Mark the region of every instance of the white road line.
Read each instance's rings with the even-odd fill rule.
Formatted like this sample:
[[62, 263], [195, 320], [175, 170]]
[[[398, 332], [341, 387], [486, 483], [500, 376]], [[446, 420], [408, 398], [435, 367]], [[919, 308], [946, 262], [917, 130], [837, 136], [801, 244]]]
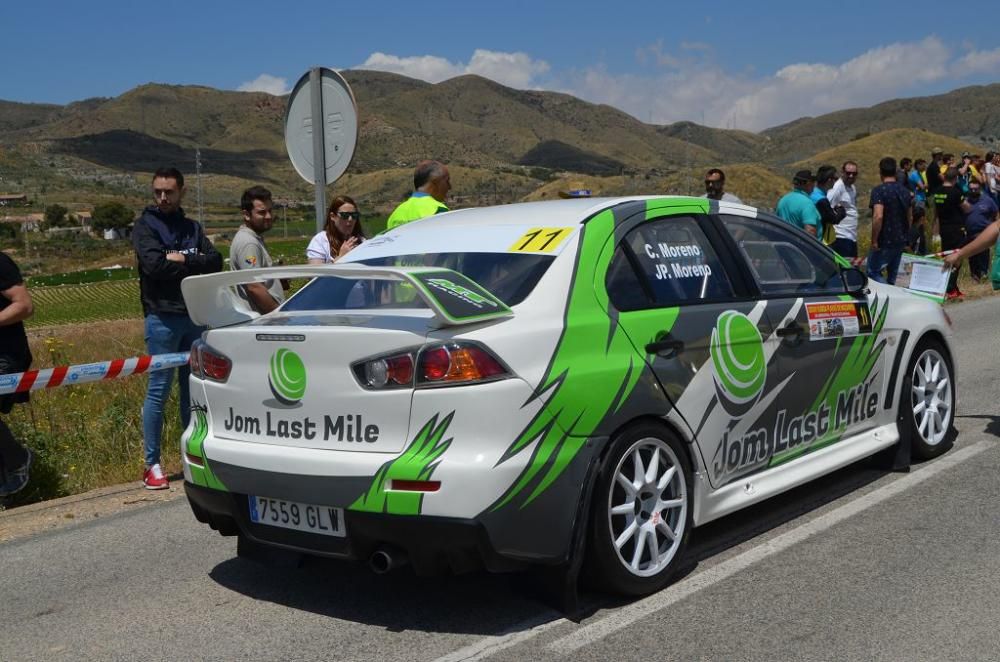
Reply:
[[471, 662], [484, 659], [502, 650], [509, 648], [534, 637], [557, 625], [570, 622], [557, 612], [550, 611], [513, 626], [503, 633], [486, 637], [470, 645], [438, 658], [432, 662]]
[[948, 454], [927, 467], [913, 472], [863, 496], [705, 571], [689, 577], [655, 594], [616, 611], [601, 619], [582, 627], [550, 643], [547, 647], [550, 652], [560, 655], [570, 654], [669, 606], [701, 590], [720, 582], [762, 560], [787, 549], [915, 486], [995, 446], [995, 441], [984, 440], [974, 445]]

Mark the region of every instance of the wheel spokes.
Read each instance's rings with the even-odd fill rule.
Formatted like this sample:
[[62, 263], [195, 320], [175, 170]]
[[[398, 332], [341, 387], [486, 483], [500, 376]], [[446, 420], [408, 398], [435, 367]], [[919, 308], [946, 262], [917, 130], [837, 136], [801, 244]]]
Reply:
[[659, 448], [655, 448], [644, 476], [644, 482], [648, 484], [653, 482], [659, 469], [659, 464], [660, 452]]
[[657, 490], [661, 492], [668, 486], [673, 479], [677, 471], [676, 466], [671, 466], [660, 478], [657, 484]]
[[637, 521], [633, 519], [622, 533], [618, 537], [615, 542], [616, 547], [620, 550], [633, 536], [639, 529]]
[[640, 528], [638, 537], [636, 541], [632, 559], [630, 565], [635, 570], [639, 570], [639, 564], [641, 560], [642, 554], [646, 544], [646, 540], [648, 533], [645, 528]]

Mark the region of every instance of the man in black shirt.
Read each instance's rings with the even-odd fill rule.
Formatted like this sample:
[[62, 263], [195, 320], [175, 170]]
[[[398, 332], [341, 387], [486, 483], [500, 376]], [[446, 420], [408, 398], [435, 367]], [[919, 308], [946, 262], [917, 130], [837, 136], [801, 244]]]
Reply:
[[[947, 251], [960, 249], [966, 242], [965, 216], [972, 208], [964, 199], [961, 191], [956, 185], [959, 173], [957, 168], [951, 167], [944, 172], [942, 185], [936, 189], [932, 189], [928, 199], [933, 200], [936, 211], [936, 218], [934, 222], [935, 233], [941, 236], [942, 250]], [[951, 300], [963, 296], [957, 285], [958, 275], [961, 265], [953, 270], [949, 279], [946, 297]]]
[[[205, 235], [202, 226], [196, 221], [187, 218], [180, 205], [184, 192], [184, 177], [176, 168], [160, 168], [154, 175], [152, 185], [155, 204], [147, 207], [135, 224], [132, 237], [140, 272], [140, 290], [145, 320], [145, 337], [149, 354], [187, 352], [204, 329], [191, 322], [181, 291], [180, 283], [186, 276], [218, 272], [222, 267], [222, 258]], [[153, 371], [149, 377], [147, 392], [142, 411], [145, 463], [144, 486], [150, 490], [167, 489], [169, 485], [160, 465], [160, 451], [165, 403], [170, 392], [174, 370]], [[189, 368], [178, 368], [181, 423], [186, 428], [190, 419], [189, 386]]]
[[[0, 252], [0, 374], [24, 372], [29, 368], [32, 358], [22, 321], [32, 315], [33, 309], [31, 298], [16, 263], [5, 253]], [[15, 440], [10, 430], [4, 422], [0, 419], [0, 497], [4, 497], [19, 491], [27, 484], [32, 454]], [[8, 414], [15, 403], [27, 402], [29, 393], [0, 394], [0, 413]]]
[[[870, 203], [872, 210], [872, 228], [871, 251], [868, 261], [868, 277], [874, 280], [894, 285], [903, 252], [907, 242], [912, 217], [911, 193], [901, 184], [896, 181], [897, 165], [893, 157], [885, 157], [880, 162], [879, 166], [882, 183], [871, 191]], [[884, 267], [886, 271], [886, 276], [884, 281], [881, 274]]]

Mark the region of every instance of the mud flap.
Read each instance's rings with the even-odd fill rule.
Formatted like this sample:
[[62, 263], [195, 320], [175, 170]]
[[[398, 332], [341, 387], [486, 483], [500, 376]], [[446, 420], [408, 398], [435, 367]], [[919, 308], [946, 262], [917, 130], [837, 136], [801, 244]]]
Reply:
[[533, 579], [532, 590], [538, 600], [560, 612], [569, 620], [578, 622], [588, 615], [582, 610], [579, 597], [580, 577], [584, 562], [592, 496], [597, 473], [603, 460], [603, 453], [594, 453], [587, 468], [585, 484], [576, 515], [577, 525], [574, 530], [566, 561], [556, 566], [547, 566], [539, 567], [530, 573]]

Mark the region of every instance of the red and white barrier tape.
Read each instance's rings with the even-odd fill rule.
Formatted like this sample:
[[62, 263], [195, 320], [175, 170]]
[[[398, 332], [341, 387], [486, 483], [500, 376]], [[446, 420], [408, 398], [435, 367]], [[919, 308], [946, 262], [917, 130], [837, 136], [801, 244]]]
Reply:
[[150, 371], [176, 368], [186, 365], [189, 359], [189, 352], [149, 355], [125, 359], [117, 359], [105, 362], [56, 367], [47, 369], [0, 375], [0, 395], [20, 393], [65, 385], [71, 385], [104, 380], [110, 380]]

